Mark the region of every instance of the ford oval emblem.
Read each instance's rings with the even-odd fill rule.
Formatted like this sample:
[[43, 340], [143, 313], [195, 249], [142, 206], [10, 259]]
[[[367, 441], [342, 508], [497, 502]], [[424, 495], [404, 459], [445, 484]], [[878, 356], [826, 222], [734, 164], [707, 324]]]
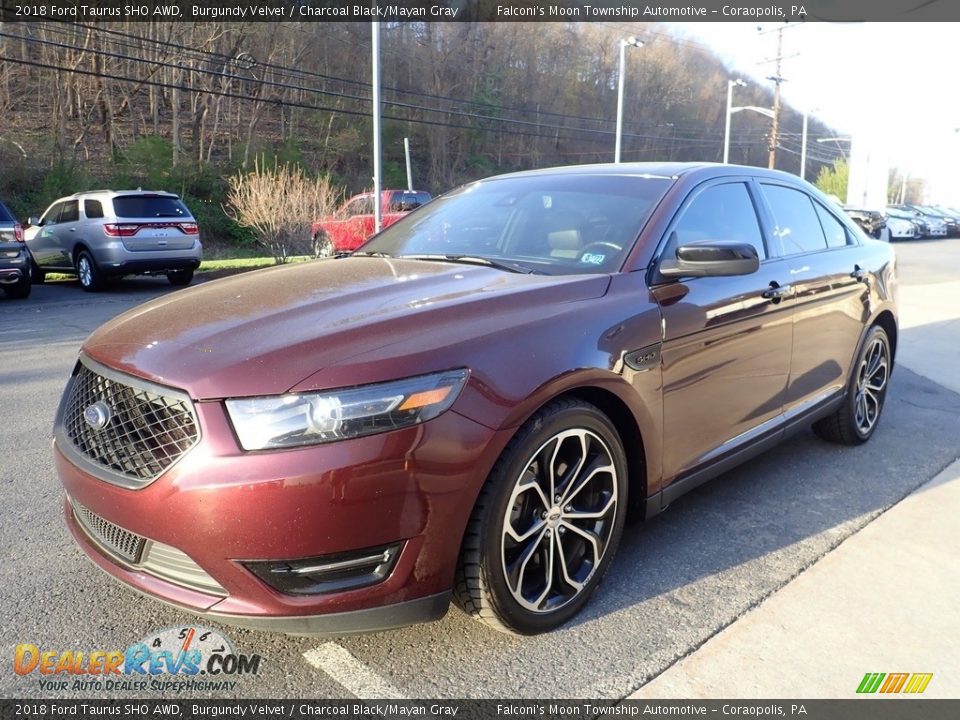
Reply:
[[98, 431], [104, 429], [112, 417], [113, 413], [111, 407], [106, 403], [102, 401], [98, 401], [86, 408], [83, 413], [84, 419], [89, 426]]

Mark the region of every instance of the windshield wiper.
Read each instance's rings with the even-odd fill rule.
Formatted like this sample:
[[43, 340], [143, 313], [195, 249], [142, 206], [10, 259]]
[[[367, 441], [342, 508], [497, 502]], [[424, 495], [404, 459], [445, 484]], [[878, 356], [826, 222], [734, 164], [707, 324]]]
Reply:
[[403, 259], [481, 265], [515, 273], [528, 274], [543, 274], [538, 271], [518, 263], [488, 257], [448, 254], [412, 254], [396, 256]]
[[383, 252], [360, 252], [354, 251], [352, 252], [345, 252], [337, 253], [334, 257], [377, 257], [384, 258], [393, 256]]

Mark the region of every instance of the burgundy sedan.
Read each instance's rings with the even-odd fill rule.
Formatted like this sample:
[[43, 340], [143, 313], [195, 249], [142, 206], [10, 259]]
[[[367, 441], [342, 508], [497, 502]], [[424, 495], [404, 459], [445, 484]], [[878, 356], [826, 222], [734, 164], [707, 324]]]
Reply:
[[809, 425], [826, 440], [853, 445], [870, 439], [881, 415], [897, 342], [895, 261], [889, 245], [870, 239], [835, 205], [810, 185], [782, 173], [737, 166], [642, 164], [561, 168], [508, 175], [469, 184], [412, 213], [348, 256], [259, 271], [177, 292], [119, 315], [86, 340], [57, 415], [54, 447], [69, 528], [87, 556], [123, 584], [187, 611], [230, 623], [297, 634], [340, 633], [389, 628], [443, 617], [451, 598], [466, 612], [502, 630], [529, 634], [555, 629], [583, 608], [611, 563], [629, 511], [649, 519], [685, 492]]

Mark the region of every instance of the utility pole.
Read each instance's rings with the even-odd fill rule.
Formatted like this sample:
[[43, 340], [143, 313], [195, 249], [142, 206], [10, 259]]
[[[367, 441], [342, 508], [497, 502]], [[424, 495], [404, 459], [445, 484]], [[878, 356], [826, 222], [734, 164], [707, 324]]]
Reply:
[[768, 78], [775, 82], [775, 86], [772, 124], [769, 149], [768, 168], [775, 169], [777, 144], [778, 140], [781, 84], [783, 81], [781, 74], [781, 68], [783, 57], [783, 33], [784, 27], [778, 28], [777, 54], [774, 59], [776, 63], [775, 76]]

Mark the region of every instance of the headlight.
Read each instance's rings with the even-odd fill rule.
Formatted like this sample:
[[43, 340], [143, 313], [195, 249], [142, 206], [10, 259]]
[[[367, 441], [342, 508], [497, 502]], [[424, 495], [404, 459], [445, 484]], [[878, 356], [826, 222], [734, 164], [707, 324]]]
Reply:
[[436, 417], [449, 408], [457, 398], [469, 374], [465, 368], [396, 381], [334, 391], [226, 400], [227, 410], [242, 447], [246, 450], [292, 447], [330, 442], [394, 430], [421, 423]]

